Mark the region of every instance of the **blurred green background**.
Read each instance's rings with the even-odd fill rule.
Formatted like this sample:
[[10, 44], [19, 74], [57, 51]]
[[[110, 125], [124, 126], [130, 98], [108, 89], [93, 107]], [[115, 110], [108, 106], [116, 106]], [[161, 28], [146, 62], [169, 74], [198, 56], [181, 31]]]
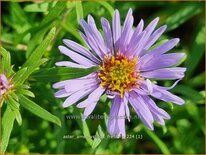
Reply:
[[[111, 21], [114, 9], [119, 9], [121, 16], [122, 23], [129, 8], [132, 8], [135, 21], [134, 24], [135, 27], [142, 18], [147, 25], [154, 17], [160, 16], [159, 26], [164, 24], [168, 25], [167, 32], [160, 38], [159, 42], [163, 42], [167, 39], [178, 37], [182, 40], [175, 50], [186, 53], [187, 57], [180, 65], [187, 67], [186, 77], [171, 91], [181, 97], [186, 101], [185, 105], [179, 106], [157, 101], [158, 106], [164, 108], [171, 116], [171, 120], [166, 121], [166, 126], [162, 127], [156, 123], [154, 132], [147, 130], [139, 119], [135, 119], [130, 122], [126, 122], [126, 131], [128, 135], [127, 139], [110, 139], [106, 138], [100, 139], [96, 138], [92, 139], [88, 138], [73, 139], [65, 138], [65, 135], [79, 136], [98, 135], [107, 136], [105, 120], [90, 119], [83, 123], [79, 120], [71, 119], [66, 119], [66, 115], [79, 114], [83, 111], [78, 109], [74, 106], [63, 110], [62, 105], [63, 100], [54, 98], [54, 91], [51, 87], [52, 83], [49, 79], [39, 79], [35, 76], [31, 76], [29, 83], [35, 95], [34, 101], [61, 119], [63, 127], [59, 127], [37, 117], [23, 109], [21, 111], [23, 122], [20, 126], [15, 122], [7, 152], [20, 154], [27, 153], [48, 153], [68, 153], [115, 153], [180, 153], [205, 153], [205, 96], [205, 53], [204, 49], [205, 45], [205, 23], [204, 18], [205, 12], [204, 8], [205, 2], [145, 2], [135, 1], [131, 2], [105, 1], [94, 2], [86, 1], [38, 2], [1, 2], [2, 11], [1, 16], [1, 42], [4, 48], [10, 51], [14, 70], [18, 70], [18, 67], [22, 65], [35, 48], [41, 43], [48, 31], [53, 27], [57, 27], [57, 32], [54, 40], [44, 56], [49, 59], [40, 69], [54, 67], [54, 63], [60, 60], [69, 59], [59, 53], [57, 46], [62, 44], [62, 39], [67, 38], [71, 39], [82, 44], [82, 41], [78, 32], [80, 28], [78, 24], [80, 17], [86, 19], [88, 14], [93, 15], [97, 23], [97, 27], [101, 29], [100, 20], [102, 16], [107, 18]], [[94, 112], [96, 114], [109, 114], [109, 108], [103, 96]], [[162, 85], [171, 85], [172, 81], [163, 81]], [[142, 136], [141, 140], [132, 136]], [[136, 114], [132, 111], [130, 111], [133, 117]], [[41, 74], [37, 70], [36, 75]]]

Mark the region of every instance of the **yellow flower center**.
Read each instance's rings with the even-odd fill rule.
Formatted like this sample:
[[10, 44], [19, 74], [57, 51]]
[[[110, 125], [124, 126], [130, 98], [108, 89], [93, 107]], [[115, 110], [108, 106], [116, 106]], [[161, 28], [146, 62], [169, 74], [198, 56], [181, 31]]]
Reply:
[[109, 57], [110, 56], [105, 56], [102, 66], [101, 65], [100, 70], [98, 73], [99, 78], [101, 82], [100, 84], [108, 89], [112, 91], [115, 91], [120, 93], [121, 97], [123, 96], [124, 92], [130, 91], [132, 87], [136, 86], [137, 88], [139, 85], [139, 80], [143, 80], [142, 79], [140, 76], [139, 72], [136, 68], [136, 66], [138, 62], [138, 57], [130, 59], [120, 54], [117, 54], [117, 55]]

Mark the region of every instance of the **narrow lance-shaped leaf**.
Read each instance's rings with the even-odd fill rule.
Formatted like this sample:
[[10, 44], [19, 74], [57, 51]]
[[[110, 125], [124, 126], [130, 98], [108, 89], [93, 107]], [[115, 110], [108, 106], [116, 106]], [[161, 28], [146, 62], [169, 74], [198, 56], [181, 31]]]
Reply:
[[56, 28], [54, 28], [56, 27], [52, 28], [50, 32], [49, 32], [47, 36], [41, 44], [36, 48], [28, 59], [23, 66], [24, 67], [28, 67], [33, 64], [37, 62], [35, 61], [39, 61], [50, 44], [53, 39], [55, 35]]
[[191, 79], [190, 79], [188, 83], [190, 83], [188, 84], [194, 87], [203, 86], [204, 86], [205, 82], [205, 72], [203, 72], [199, 74]]
[[48, 28], [50, 28], [53, 24], [54, 21], [57, 20], [60, 15], [64, 10], [66, 6], [66, 2], [62, 1], [58, 1], [54, 7], [50, 9], [48, 14], [47, 15], [43, 20], [38, 26], [31, 29], [32, 35], [32, 39], [29, 43], [28, 48], [28, 50], [26, 54], [27, 57], [31, 56], [31, 55], [34, 51], [34, 49], [38, 43], [40, 43], [43, 39], [44, 34], [45, 34], [47, 30], [48, 32]]
[[35, 97], [34, 93], [26, 89], [17, 89], [16, 92], [16, 94], [20, 94], [31, 97]]
[[[84, 134], [86, 141], [90, 144], [88, 145], [92, 146], [93, 140], [92, 140], [90, 132], [87, 124], [85, 120], [84, 121], [81, 119], [76, 119], [76, 120], [78, 124], [81, 128], [83, 132], [83, 136]], [[75, 108], [74, 107], [73, 113], [74, 115], [84, 117], [80, 114], [80, 110]]]
[[4, 113], [2, 120], [2, 132], [1, 147], [0, 151], [1, 149], [1, 154], [4, 154], [8, 145], [9, 139], [10, 139], [10, 135], [12, 130], [15, 118], [15, 116], [10, 107], [8, 106], [7, 105], [6, 111]]
[[114, 10], [113, 8], [108, 2], [104, 1], [97, 1], [97, 2], [107, 9], [107, 10], [111, 16], [112, 18]]
[[170, 152], [168, 148], [165, 144], [155, 133], [150, 131], [144, 126], [143, 127], [145, 131], [149, 136], [156, 144], [159, 148], [163, 154], [170, 154]]
[[83, 20], [83, 13], [82, 2], [80, 1], [76, 1], [76, 9], [77, 19], [78, 23], [82, 18]]
[[176, 28], [182, 24], [189, 19], [202, 11], [203, 11], [204, 7], [201, 6], [204, 6], [200, 3], [196, 3], [196, 2], [194, 3], [186, 3], [184, 4], [180, 7], [179, 7], [177, 11], [167, 18], [166, 23], [166, 24], [168, 27], [167, 31], [172, 30]]
[[36, 49], [22, 67], [22, 69], [17, 72], [14, 77], [14, 82], [15, 80], [16, 84], [23, 84], [24, 82], [35, 69], [37, 69], [44, 61], [45, 63], [45, 59], [41, 59], [41, 58], [53, 39], [55, 34], [56, 28], [54, 28], [56, 27], [52, 28], [45, 39]]
[[50, 4], [52, 4], [52, 8], [56, 3], [55, 0], [53, 3], [49, 2], [35, 3], [29, 4], [24, 7], [24, 11], [29, 12], [44, 12], [48, 11]]
[[19, 80], [18, 84], [20, 84], [20, 85], [24, 83], [25, 79], [26, 81], [27, 79], [39, 66], [45, 62], [45, 59], [40, 59], [42, 60], [36, 61], [37, 62], [28, 67], [27, 71], [23, 73], [23, 74], [20, 81]]
[[90, 132], [87, 124], [85, 120], [83, 122], [82, 120], [82, 125], [83, 135], [85, 136], [86, 140], [89, 144], [91, 147], [93, 143], [93, 140], [92, 140]]
[[190, 54], [186, 62], [187, 69], [186, 74], [187, 77], [191, 76], [198, 64], [203, 56], [205, 51], [204, 52], [205, 44], [205, 25], [203, 21], [201, 22], [203, 23], [201, 23], [198, 31], [193, 42], [192, 47], [190, 52], [189, 50]]
[[29, 68], [23, 68], [19, 70], [14, 76], [12, 80], [13, 80], [14, 83], [15, 81], [15, 85], [18, 85], [21, 81], [24, 74], [28, 69]]
[[174, 89], [173, 87], [173, 92], [184, 95], [184, 97], [186, 97], [191, 100], [195, 102], [195, 103], [199, 103], [204, 102], [204, 96], [203, 96], [196, 90], [189, 86], [185, 85], [179, 85], [181, 84], [177, 85]]
[[78, 32], [74, 26], [72, 22], [72, 24], [70, 23], [61, 23], [62, 27], [68, 32], [74, 36], [75, 38], [79, 40], [82, 45], [86, 46], [85, 42], [83, 40]]
[[65, 80], [85, 76], [97, 70], [98, 68], [99, 67], [94, 67], [87, 69], [71, 68], [61, 67], [57, 67], [59, 68], [51, 68], [41, 69], [36, 72], [32, 75], [32, 77], [39, 81], [46, 82], [55, 82], [61, 80]]
[[17, 121], [19, 125], [19, 127], [22, 123], [22, 119], [19, 109], [20, 111], [19, 106], [19, 104], [16, 100], [12, 98], [13, 97], [9, 95], [8, 98], [8, 107], [9, 105], [13, 113], [14, 114]]
[[41, 23], [39, 27], [38, 28], [42, 27], [42, 26], [46, 25], [59, 17], [59, 16], [64, 10], [66, 6], [66, 3], [63, 1], [58, 1], [54, 7], [50, 9], [48, 14]]
[[92, 148], [96, 148], [101, 142], [105, 135], [102, 129], [101, 125], [99, 125], [95, 135], [95, 137], [93, 141]]
[[0, 69], [0, 73], [2, 71], [4, 73], [8, 73], [6, 74], [10, 75], [12, 71], [11, 66], [11, 57], [9, 52], [7, 51], [2, 47], [1, 48], [1, 52], [0, 57], [1, 55], [0, 60], [1, 58]]
[[58, 125], [61, 126], [61, 121], [57, 117], [53, 115], [49, 112], [38, 105], [26, 97], [22, 95], [19, 95], [20, 102], [21, 106], [28, 110], [39, 117], [45, 120], [49, 121]]

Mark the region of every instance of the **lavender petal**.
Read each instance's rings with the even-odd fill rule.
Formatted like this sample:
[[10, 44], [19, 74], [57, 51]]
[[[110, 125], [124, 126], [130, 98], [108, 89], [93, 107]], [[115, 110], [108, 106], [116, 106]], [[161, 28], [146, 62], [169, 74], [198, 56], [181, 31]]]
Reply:
[[186, 70], [186, 68], [180, 67], [175, 67], [171, 68], [167, 68], [159, 69], [151, 71], [141, 72], [141, 76], [145, 77], [146, 78], [150, 78], [161, 79], [165, 80], [166, 79], [172, 80], [176, 79], [180, 79], [184, 77], [184, 73]]

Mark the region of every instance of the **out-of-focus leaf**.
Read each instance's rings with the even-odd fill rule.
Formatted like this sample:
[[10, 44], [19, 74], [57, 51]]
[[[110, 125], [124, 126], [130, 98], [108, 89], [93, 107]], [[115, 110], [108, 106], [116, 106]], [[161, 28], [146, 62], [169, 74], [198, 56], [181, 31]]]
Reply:
[[88, 69], [72, 68], [60, 67], [56, 68], [51, 68], [41, 69], [37, 71], [37, 72], [32, 75], [32, 77], [39, 81], [46, 82], [55, 82], [61, 80], [65, 80], [85, 76], [97, 70], [98, 69], [97, 67], [93, 67]]
[[27, 16], [21, 7], [19, 3], [14, 2], [10, 3], [11, 7], [10, 10], [11, 8], [11, 19], [12, 23], [16, 23], [11, 25], [15, 28], [13, 29], [16, 29], [18, 33], [20, 33], [24, 32], [30, 28], [30, 25], [28, 21]]
[[188, 84], [194, 87], [203, 86], [204, 86], [205, 82], [205, 72], [201, 73], [198, 75], [189, 80]]
[[48, 11], [48, 10], [50, 6], [53, 7], [55, 7], [53, 6], [57, 3], [55, 1], [50, 3], [49, 2], [35, 3], [27, 5], [24, 7], [24, 11], [29, 12], [44, 12]]
[[48, 14], [43, 20], [39, 26], [40, 27], [44, 26], [45, 25], [46, 25], [59, 17], [60, 15], [64, 10], [66, 6], [65, 2], [63, 1], [58, 1], [54, 7], [50, 9]]
[[189, 51], [190, 53], [186, 62], [187, 69], [186, 76], [189, 77], [191, 76], [198, 64], [202, 58], [204, 54], [205, 42], [205, 26], [204, 22], [202, 22], [198, 32], [197, 31], [197, 35], [196, 35], [194, 40], [192, 44], [191, 51]]
[[195, 102], [195, 103], [199, 103], [204, 102], [204, 96], [203, 96], [197, 91], [191, 87], [184, 85], [179, 85], [181, 84], [177, 85], [174, 89], [173, 87], [173, 92], [182, 94], [183, 95], [189, 99]]
[[66, 5], [68, 10], [69, 9], [70, 9], [76, 6], [76, 5], [75, 1], [67, 1]]
[[2, 132], [1, 147], [0, 152], [1, 150], [1, 154], [4, 154], [8, 145], [9, 139], [10, 139], [10, 135], [12, 130], [15, 118], [15, 116], [13, 112], [12, 111], [8, 105], [6, 109], [6, 110], [3, 115], [2, 122]]
[[166, 125], [164, 125], [162, 126], [163, 134], [166, 134], [168, 129], [167, 129]]
[[101, 127], [101, 125], [99, 125], [97, 130], [92, 144], [92, 148], [96, 148], [101, 142], [105, 135]]
[[0, 68], [0, 73], [2, 69], [3, 74], [4, 73], [9, 73], [11, 70], [11, 58], [10, 53], [6, 51], [2, 46], [1, 49], [1, 54], [0, 55], [2, 55], [1, 61], [2, 60], [0, 64], [1, 65]]
[[77, 20], [79, 23], [82, 18], [83, 20], [83, 13], [82, 2], [80, 1], [76, 1], [76, 12], [77, 16]]
[[112, 18], [114, 11], [113, 7], [107, 2], [105, 1], [97, 1], [97, 3], [98, 3], [107, 9], [107, 10], [110, 14]]
[[75, 30], [75, 28], [72, 24], [68, 23], [61, 23], [62, 27], [71, 34], [77, 39], [81, 42], [82, 45], [86, 45], [85, 44], [83, 40], [79, 34], [77, 30], [76, 28]]
[[193, 116], [191, 118], [196, 121], [198, 126], [202, 129], [203, 133], [205, 133], [205, 128], [204, 130], [203, 122], [200, 121], [205, 119], [200, 119], [200, 117], [201, 117], [197, 107], [194, 103], [190, 102], [188, 102], [187, 106], [186, 104], [186, 109], [189, 114], [189, 115]]
[[34, 49], [38, 43], [39, 43], [43, 40], [43, 36], [52, 25], [53, 21], [57, 20], [62, 12], [63, 12], [66, 6], [66, 2], [62, 1], [58, 1], [54, 7], [50, 9], [48, 14], [47, 15], [40, 24], [36, 27], [35, 27], [31, 30], [32, 34], [31, 42], [30, 40], [29, 43], [28, 49], [26, 54], [28, 54], [25, 56], [29, 57], [34, 50]]
[[82, 126], [83, 134], [85, 137], [85, 138], [89, 144], [91, 147], [93, 143], [93, 140], [92, 140], [90, 132], [88, 126], [86, 122], [86, 120], [82, 121]]
[[39, 117], [45, 120], [49, 121], [58, 125], [61, 126], [61, 121], [57, 117], [53, 115], [49, 112], [38, 105], [26, 97], [22, 95], [19, 95], [20, 103], [23, 107]]
[[149, 136], [156, 144], [163, 154], [170, 154], [170, 152], [168, 148], [165, 144], [155, 133], [150, 131], [144, 126], [144, 129], [145, 131]]
[[167, 18], [166, 23], [166, 24], [168, 27], [168, 31], [176, 28], [192, 17], [199, 13], [203, 10], [202, 3], [201, 3], [195, 2], [197, 3], [193, 3], [189, 4], [187, 2], [185, 6], [183, 3], [183, 6], [179, 7], [177, 11]]
[[[21, 84], [29, 77], [31, 73], [35, 71], [39, 66], [47, 60], [48, 59], [41, 59], [41, 58], [46, 50], [47, 48], [50, 44], [54, 37], [56, 28], [52, 28], [48, 35], [45, 39], [36, 49], [29, 58], [24, 64], [22, 69], [17, 72], [15, 78], [14, 76], [14, 81], [19, 81], [15, 83]], [[17, 79], [19, 80], [16, 80]]]
[[28, 67], [34, 63], [36, 63], [36, 61], [40, 60], [46, 50], [50, 44], [54, 37], [55, 36], [56, 28], [54, 28], [56, 27], [52, 28], [50, 32], [49, 32], [47, 36], [44, 40], [36, 49], [28, 59], [23, 66], [24, 67]]

